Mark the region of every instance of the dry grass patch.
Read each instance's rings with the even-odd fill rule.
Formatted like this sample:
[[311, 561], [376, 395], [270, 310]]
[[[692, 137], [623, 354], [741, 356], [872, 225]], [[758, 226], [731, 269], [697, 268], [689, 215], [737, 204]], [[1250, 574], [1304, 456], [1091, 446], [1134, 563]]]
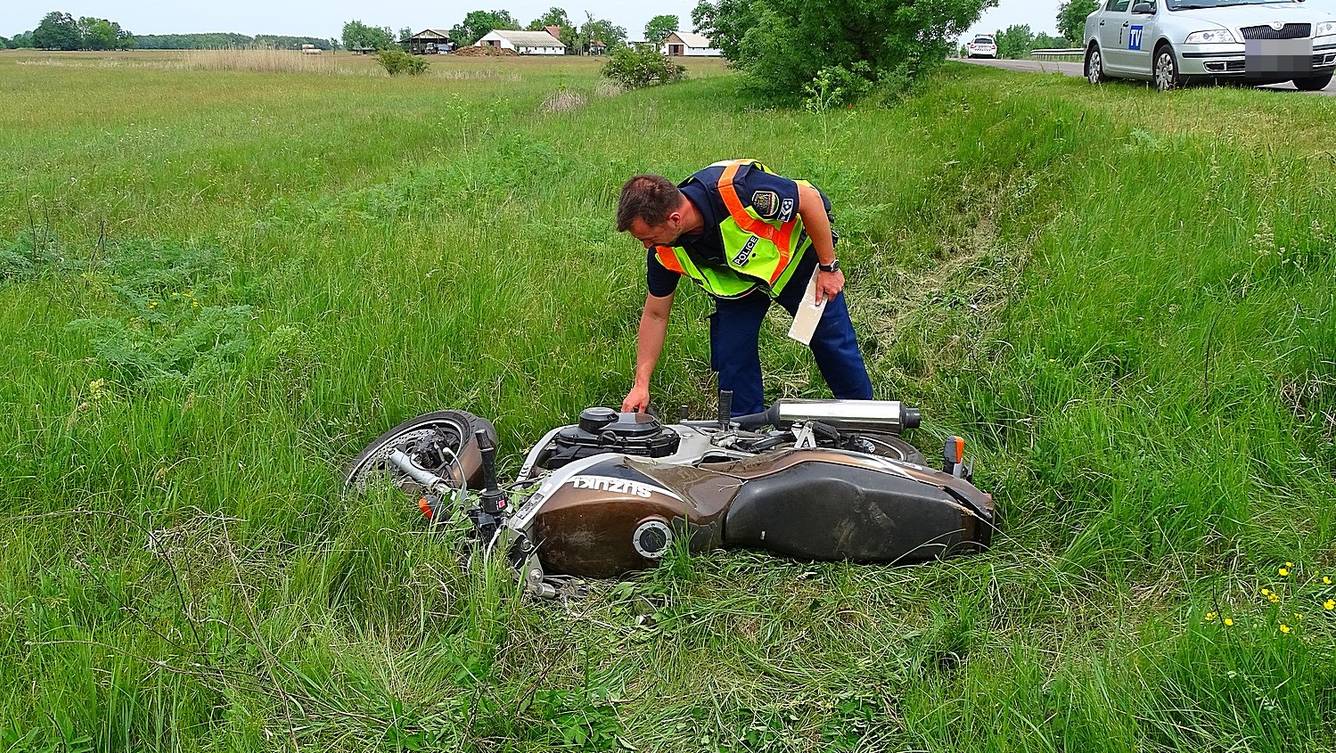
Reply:
[[354, 68], [343, 65], [335, 56], [326, 54], [312, 55], [290, 50], [262, 49], [221, 49], [217, 50], [185, 50], [179, 61], [174, 62], [172, 67], [189, 70], [216, 71], [242, 71], [280, 73], [306, 73], [372, 75], [383, 75], [380, 71], [370, 68]]

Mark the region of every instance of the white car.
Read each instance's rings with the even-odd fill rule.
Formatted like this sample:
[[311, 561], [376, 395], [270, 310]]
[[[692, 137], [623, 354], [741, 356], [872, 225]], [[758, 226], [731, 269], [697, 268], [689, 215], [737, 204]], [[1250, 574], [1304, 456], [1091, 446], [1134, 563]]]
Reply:
[[994, 38], [988, 35], [976, 35], [973, 40], [966, 44], [966, 58], [973, 58], [980, 57], [995, 58], [997, 55], [997, 47]]
[[1150, 80], [1163, 92], [1196, 81], [1239, 81], [1257, 85], [1292, 81], [1299, 90], [1314, 91], [1328, 87], [1336, 70], [1336, 14], [1289, 0], [1102, 0], [1101, 6], [1085, 20], [1085, 78], [1096, 84], [1113, 77]]

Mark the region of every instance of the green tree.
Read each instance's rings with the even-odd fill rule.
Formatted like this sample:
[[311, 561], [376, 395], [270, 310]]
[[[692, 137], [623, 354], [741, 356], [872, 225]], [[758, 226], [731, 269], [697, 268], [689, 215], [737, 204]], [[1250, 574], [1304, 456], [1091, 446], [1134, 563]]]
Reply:
[[379, 50], [389, 47], [394, 41], [393, 33], [389, 27], [371, 27], [357, 20], [346, 22], [343, 28], [342, 40], [345, 47], [350, 49], [356, 47], [368, 47]]
[[662, 45], [664, 41], [670, 34], [679, 30], [679, 16], [668, 14], [654, 16], [646, 25], [644, 31], [645, 39], [657, 47]]
[[472, 45], [492, 30], [505, 29], [520, 29], [520, 23], [506, 10], [475, 10], [467, 13], [462, 21], [450, 29], [450, 36], [460, 47]]
[[995, 32], [994, 37], [997, 47], [997, 57], [1002, 58], [1016, 59], [1028, 57], [1034, 47], [1034, 36], [1028, 25], [1010, 25], [1006, 30]]
[[533, 31], [540, 31], [549, 26], [558, 26], [564, 29], [572, 27], [569, 17], [566, 10], [562, 8], [553, 6], [549, 10], [539, 17], [530, 22], [527, 29]]
[[702, 0], [691, 14], [699, 32], [705, 35], [741, 70], [759, 92], [785, 98], [798, 98], [823, 69], [833, 68], [896, 88], [907, 85], [944, 59], [954, 46], [954, 40], [976, 21], [983, 9], [996, 4], [996, 0], [767, 0]]
[[586, 22], [580, 26], [577, 41], [579, 50], [583, 53], [587, 53], [593, 42], [600, 42], [610, 51], [624, 45], [628, 33], [625, 28], [614, 24], [610, 21], [603, 19], [595, 19], [592, 14], [586, 11]]
[[11, 48], [11, 44], [10, 40], [0, 35], [0, 49], [7, 49]]
[[1057, 29], [1059, 34], [1064, 37], [1069, 44], [1077, 46], [1083, 43], [1085, 19], [1098, 8], [1098, 0], [1068, 0], [1060, 4], [1057, 16]]
[[732, 61], [740, 61], [742, 54], [742, 40], [747, 30], [755, 24], [759, 12], [750, 0], [700, 0], [693, 10], [691, 15], [694, 26], [697, 32], [709, 38], [714, 46], [721, 51], [723, 55]]
[[32, 30], [15, 35], [10, 41], [10, 47], [14, 49], [29, 48], [35, 47]]
[[118, 23], [103, 19], [87, 17], [81, 17], [77, 23], [80, 35], [82, 49], [93, 50], [101, 50], [122, 49], [130, 46], [131, 35], [120, 27]]
[[404, 27], [399, 30], [398, 37], [398, 44], [406, 50], [408, 47], [410, 38], [412, 37], [414, 33], [411, 27]]
[[1068, 46], [1068, 42], [1063, 36], [1055, 36], [1045, 33], [1040, 33], [1035, 35], [1032, 49], [1061, 49]]
[[47, 14], [32, 33], [34, 46], [42, 49], [65, 50], [76, 50], [81, 48], [82, 40], [78, 24], [70, 14], [54, 11]]

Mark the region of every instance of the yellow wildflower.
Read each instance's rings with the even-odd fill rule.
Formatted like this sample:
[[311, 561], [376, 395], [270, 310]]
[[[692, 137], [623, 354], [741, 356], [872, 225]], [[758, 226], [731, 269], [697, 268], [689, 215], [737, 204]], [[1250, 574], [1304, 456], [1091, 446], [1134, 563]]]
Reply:
[[1226, 627], [1233, 626], [1234, 622], [1231, 618], [1225, 617], [1223, 623]]
[[1215, 620], [1217, 615], [1216, 611], [1208, 611], [1205, 615], [1205, 620], [1209, 622]]
[[1284, 567], [1278, 568], [1278, 574], [1282, 577], [1287, 577], [1290, 573], [1289, 569]]
[[1261, 590], [1261, 594], [1265, 596], [1265, 595], [1269, 595], [1271, 593], [1269, 589], [1264, 587]]
[[1324, 609], [1329, 611], [1336, 610], [1336, 600], [1328, 599], [1323, 605]]
[[1293, 568], [1293, 563], [1288, 561], [1286, 562], [1285, 563], [1285, 567], [1289, 568]]
[[1277, 603], [1279, 600], [1278, 596], [1274, 593], [1268, 594], [1268, 601], [1271, 603]]
[[1323, 584], [1326, 585], [1331, 585], [1332, 583], [1332, 579], [1328, 576], [1324, 576], [1322, 579]]
[[1282, 623], [1279, 628], [1282, 633], [1287, 634], [1291, 632], [1291, 628], [1286, 624]]

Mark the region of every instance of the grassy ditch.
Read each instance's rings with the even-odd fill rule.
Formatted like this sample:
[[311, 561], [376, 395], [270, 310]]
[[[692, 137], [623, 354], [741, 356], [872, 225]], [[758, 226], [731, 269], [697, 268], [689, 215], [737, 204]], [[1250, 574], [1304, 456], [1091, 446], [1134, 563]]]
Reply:
[[[1336, 362], [1330, 123], [1336, 102], [1276, 92], [1195, 90], [1165, 97], [1141, 89], [954, 66], [896, 109], [810, 113], [745, 107], [729, 75], [623, 95], [598, 87], [591, 67], [487, 61], [488, 75], [418, 79], [39, 65], [0, 55], [0, 76], [14, 103], [0, 118], [0, 329], [0, 449], [9, 462], [0, 490], [0, 747], [18, 750], [258, 750], [306, 747], [390, 750], [1323, 750], [1336, 732], [1335, 586]], [[734, 154], [757, 156], [784, 173], [809, 178], [834, 198], [853, 311], [880, 396], [918, 402], [928, 417], [914, 439], [931, 451], [945, 434], [963, 432], [1007, 518], [1007, 534], [989, 554], [907, 569], [801, 564], [740, 552], [683, 560], [566, 605], [522, 603], [502, 573], [462, 556], [458, 537], [426, 534], [402, 498], [342, 495], [338, 469], [366, 440], [407, 415], [458, 406], [495, 418], [509, 462], [546, 427], [625, 393], [643, 284], [643, 250], [610, 229], [617, 186], [638, 170], [677, 175]], [[660, 404], [709, 407], [705, 300], [682, 294], [654, 392]], [[823, 395], [816, 368], [775, 321], [762, 353], [775, 394]], [[582, 104], [552, 109], [554, 92]]]

